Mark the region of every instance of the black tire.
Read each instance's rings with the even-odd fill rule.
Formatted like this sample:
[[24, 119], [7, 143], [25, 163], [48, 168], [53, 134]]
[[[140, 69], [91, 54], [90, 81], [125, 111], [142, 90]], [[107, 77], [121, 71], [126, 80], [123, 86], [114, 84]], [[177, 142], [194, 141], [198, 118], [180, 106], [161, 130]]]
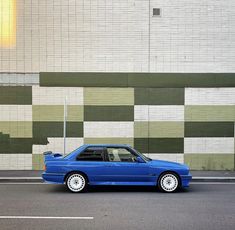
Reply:
[[88, 181], [86, 177], [82, 174], [78, 172], [74, 172], [74, 173], [69, 174], [66, 179], [66, 185], [69, 191], [73, 192], [74, 193], [81, 193], [86, 191], [88, 185]]
[[178, 190], [180, 186], [180, 181], [178, 175], [172, 172], [168, 172], [164, 173], [159, 177], [157, 185], [159, 189], [161, 192], [172, 193]]

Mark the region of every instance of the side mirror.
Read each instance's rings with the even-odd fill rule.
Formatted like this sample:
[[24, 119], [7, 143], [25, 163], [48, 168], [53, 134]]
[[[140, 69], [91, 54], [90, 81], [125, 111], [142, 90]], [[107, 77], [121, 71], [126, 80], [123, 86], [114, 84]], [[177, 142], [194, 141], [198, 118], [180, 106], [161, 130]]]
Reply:
[[145, 163], [145, 161], [139, 156], [136, 157], [136, 162], [141, 163]]

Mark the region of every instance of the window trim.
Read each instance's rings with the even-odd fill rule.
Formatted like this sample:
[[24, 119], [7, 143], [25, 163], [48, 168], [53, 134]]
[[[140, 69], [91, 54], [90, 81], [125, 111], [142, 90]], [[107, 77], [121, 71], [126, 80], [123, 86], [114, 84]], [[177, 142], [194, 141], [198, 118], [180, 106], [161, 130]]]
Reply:
[[106, 147], [107, 161], [113, 163], [111, 162], [118, 163], [139, 163], [136, 161], [132, 162], [118, 161], [110, 161], [108, 155], [108, 148], [117, 149], [125, 149], [135, 156], [136, 157], [140, 156], [134, 151], [130, 148], [126, 147], [123, 147], [113, 146], [111, 147]]

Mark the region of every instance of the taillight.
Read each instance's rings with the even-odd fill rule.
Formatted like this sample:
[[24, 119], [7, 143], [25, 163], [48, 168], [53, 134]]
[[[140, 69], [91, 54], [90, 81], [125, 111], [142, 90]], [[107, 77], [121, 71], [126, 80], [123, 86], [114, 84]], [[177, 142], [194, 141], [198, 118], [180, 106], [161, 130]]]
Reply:
[[43, 168], [44, 171], [46, 171], [46, 165], [44, 165]]

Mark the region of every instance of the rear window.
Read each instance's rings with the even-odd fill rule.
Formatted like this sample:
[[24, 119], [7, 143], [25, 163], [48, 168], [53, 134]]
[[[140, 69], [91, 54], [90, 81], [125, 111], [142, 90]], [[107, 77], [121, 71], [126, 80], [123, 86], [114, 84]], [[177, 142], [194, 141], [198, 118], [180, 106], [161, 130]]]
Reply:
[[78, 161], [104, 161], [104, 149], [102, 148], [87, 148], [86, 150], [78, 155], [77, 158]]

